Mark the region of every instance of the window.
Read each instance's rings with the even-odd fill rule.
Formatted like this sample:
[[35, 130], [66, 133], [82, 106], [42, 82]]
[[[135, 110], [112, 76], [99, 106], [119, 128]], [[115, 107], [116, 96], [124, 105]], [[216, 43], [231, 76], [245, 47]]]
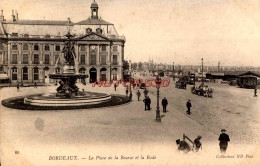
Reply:
[[23, 77], [22, 79], [24, 80], [28, 80], [28, 69], [29, 68], [25, 67], [22, 69], [22, 73]]
[[17, 54], [12, 54], [12, 64], [17, 64]]
[[113, 51], [118, 51], [118, 47], [117, 46], [113, 46]]
[[4, 50], [4, 44], [0, 44], [0, 50]]
[[118, 61], [117, 63], [117, 55], [113, 55], [113, 64], [116, 65], [117, 65]]
[[96, 65], [96, 55], [95, 54], [91, 54], [90, 57], [90, 65]]
[[96, 29], [96, 33], [101, 34], [102, 34], [102, 29], [98, 28]]
[[15, 44], [13, 45], [12, 46], [12, 50], [18, 50], [18, 46]]
[[80, 47], [80, 51], [86, 51], [86, 49], [85, 45], [81, 45]]
[[102, 45], [101, 47], [101, 51], [106, 51], [106, 45]]
[[36, 43], [34, 46], [34, 50], [39, 50], [39, 47]]
[[101, 54], [101, 65], [105, 65], [106, 63], [106, 54]]
[[35, 80], [39, 80], [39, 69], [38, 68], [34, 68], [33, 71], [33, 79]]
[[18, 33], [12, 33], [12, 37], [18, 37]]
[[12, 76], [12, 80], [17, 80], [17, 68], [12, 68], [11, 70]]
[[49, 54], [45, 54], [44, 58], [45, 56], [44, 63], [45, 64], [49, 64], [50, 59], [49, 58]]
[[45, 47], [45, 51], [49, 51], [50, 49], [49, 45], [45, 45], [44, 49]]
[[80, 64], [85, 64], [85, 55], [84, 54], [80, 56]]
[[92, 29], [91, 28], [87, 28], [86, 31], [86, 33], [91, 33], [92, 31]]
[[59, 55], [55, 55], [55, 64], [60, 64], [60, 60]]
[[23, 44], [23, 50], [28, 50], [28, 44]]
[[113, 80], [117, 80], [117, 69], [116, 68], [112, 70], [112, 74]]
[[28, 64], [28, 54], [23, 54], [23, 59], [22, 63], [24, 64]]
[[55, 48], [56, 51], [60, 51], [60, 45], [56, 45]]
[[39, 64], [39, 55], [38, 54], [34, 54], [33, 64]]

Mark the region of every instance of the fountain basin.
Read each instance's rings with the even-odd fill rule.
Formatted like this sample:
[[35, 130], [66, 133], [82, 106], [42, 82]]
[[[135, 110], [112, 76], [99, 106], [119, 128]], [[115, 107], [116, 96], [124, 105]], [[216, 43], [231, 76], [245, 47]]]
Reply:
[[71, 97], [67, 98], [57, 96], [56, 93], [50, 93], [40, 94], [28, 96], [24, 98], [24, 104], [32, 105], [37, 106], [80, 106], [97, 104], [111, 100], [111, 95], [103, 93], [85, 92], [78, 92], [80, 93], [76, 96]]

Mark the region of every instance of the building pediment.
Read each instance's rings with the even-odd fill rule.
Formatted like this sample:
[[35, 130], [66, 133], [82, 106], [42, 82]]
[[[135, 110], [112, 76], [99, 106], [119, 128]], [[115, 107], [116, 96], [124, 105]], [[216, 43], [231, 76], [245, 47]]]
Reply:
[[110, 39], [102, 35], [92, 32], [92, 33], [87, 34], [78, 38], [80, 40], [86, 40], [101, 41], [110, 41]]

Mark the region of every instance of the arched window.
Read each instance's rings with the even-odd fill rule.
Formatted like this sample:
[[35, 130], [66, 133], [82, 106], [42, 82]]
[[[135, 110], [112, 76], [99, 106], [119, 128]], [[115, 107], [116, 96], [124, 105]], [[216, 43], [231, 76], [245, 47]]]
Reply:
[[36, 66], [33, 70], [33, 76], [34, 80], [39, 80], [39, 70]]
[[106, 81], [106, 73], [107, 69], [106, 68], [102, 68], [101, 70], [100, 68], [100, 80], [102, 81]]
[[113, 80], [117, 80], [117, 68], [113, 68], [115, 69], [112, 69], [112, 74]]
[[86, 31], [86, 33], [91, 33], [92, 31], [92, 29], [91, 28], [87, 28]]
[[17, 68], [15, 67], [11, 69], [12, 79], [13, 80], [17, 80]]
[[101, 34], [102, 34], [102, 29], [101, 28], [97, 28], [96, 31], [96, 33]]
[[28, 68], [26, 67], [25, 66], [22, 70], [22, 74], [23, 78], [21, 79], [25, 80], [28, 80]]

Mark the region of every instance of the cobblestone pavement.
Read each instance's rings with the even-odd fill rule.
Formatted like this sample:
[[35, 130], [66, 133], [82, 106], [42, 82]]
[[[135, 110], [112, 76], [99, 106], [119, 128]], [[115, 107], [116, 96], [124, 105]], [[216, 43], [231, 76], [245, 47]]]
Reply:
[[[187, 165], [193, 163], [201, 163], [198, 165], [211, 165], [222, 164], [229, 165], [246, 163], [249, 161], [256, 161], [259, 154], [256, 150], [256, 144], [245, 144], [234, 137], [241, 135], [241, 137], [248, 138], [246, 134], [240, 132], [248, 132], [240, 125], [250, 125], [256, 128], [259, 124], [257, 120], [260, 113], [256, 114], [259, 99], [244, 97], [252, 92], [248, 90], [222, 86], [215, 87], [215, 92], [212, 99], [204, 98], [191, 94], [189, 90], [175, 89], [172, 83], [169, 88], [161, 88], [161, 97], [166, 96], [169, 102], [168, 112], [163, 115], [161, 124], [155, 121], [156, 109], [156, 102], [155, 89], [149, 88], [149, 95], [152, 101], [151, 111], [144, 111], [144, 102], [138, 101], [134, 89], [133, 101], [123, 105], [113, 107], [82, 110], [40, 111], [31, 111], [7, 109], [1, 106], [1, 137], [2, 153], [5, 158], [1, 161], [13, 165], [18, 165], [23, 162], [27, 165], [117, 165], [123, 164], [148, 165], [172, 165], [176, 163], [183, 165]], [[176, 151], [177, 147], [174, 140], [182, 138], [183, 132], [193, 140], [198, 135], [202, 135], [203, 150], [198, 153], [192, 153], [185, 155], [180, 154]], [[226, 128], [231, 137], [231, 142], [227, 154], [236, 156], [243, 153], [244, 157], [240, 160], [224, 159], [219, 159], [218, 135], [221, 128]], [[32, 87], [21, 88], [19, 93], [14, 87], [0, 89], [1, 100], [5, 98], [54, 91], [56, 87], [52, 86], [34, 88]], [[79, 84], [80, 89], [84, 88], [87, 91], [91, 91], [107, 93], [125, 94], [125, 89], [121, 84], [115, 92], [113, 87], [104, 88], [98, 87], [93, 87], [89, 84], [85, 85]], [[76, 155], [79, 160], [75, 161], [59, 161], [49, 160], [51, 156], [60, 156], [62, 155]], [[188, 117], [185, 113], [186, 109], [185, 104], [188, 97], [193, 102], [192, 115]], [[110, 156], [114, 157], [119, 156], [119, 160], [104, 160], [96, 156]], [[132, 160], [126, 158], [128, 157], [141, 157], [141, 155], [146, 158], [142, 160], [140, 159]], [[249, 160], [245, 159], [246, 154], [254, 154], [253, 159]], [[257, 139], [258, 130], [249, 130]], [[238, 116], [237, 120], [230, 121], [229, 115]], [[212, 109], [208, 109], [215, 101], [220, 102]], [[241, 109], [233, 111], [233, 108], [239, 108], [234, 104], [238, 104]], [[241, 130], [236, 130], [232, 127], [225, 125], [236, 126]], [[222, 92], [222, 88], [227, 92], [221, 95], [217, 92]], [[249, 114], [243, 114], [244, 110], [253, 112]], [[95, 160], [89, 160], [89, 156], [93, 156]], [[216, 110], [212, 113], [206, 113], [210, 110]], [[242, 99], [246, 101], [243, 102], [236, 102]], [[246, 122], [244, 124], [240, 123], [241, 120]], [[220, 117], [225, 117], [221, 121]], [[156, 155], [156, 159], [151, 158]], [[143, 92], [141, 97], [143, 100]], [[232, 97], [228, 96], [232, 93]], [[219, 99], [226, 95], [223, 99]], [[246, 102], [254, 102], [249, 104]]]

